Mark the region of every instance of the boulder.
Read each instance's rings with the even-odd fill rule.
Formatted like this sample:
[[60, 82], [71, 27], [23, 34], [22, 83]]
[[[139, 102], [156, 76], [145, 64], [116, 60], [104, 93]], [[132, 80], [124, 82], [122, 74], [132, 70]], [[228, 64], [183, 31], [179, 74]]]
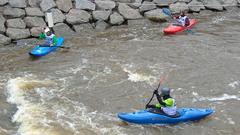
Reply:
[[97, 8], [97, 9], [104, 10], [113, 10], [111, 9], [115, 8], [116, 4], [114, 1], [108, 0], [95, 0], [95, 1]]
[[204, 10], [205, 8], [202, 2], [200, 2], [197, 0], [193, 0], [189, 3], [188, 4], [189, 10], [195, 12], [200, 12], [200, 10]]
[[228, 8], [232, 8], [233, 6], [237, 6], [238, 4], [237, 0], [219, 0], [220, 4], [222, 4], [225, 9]]
[[144, 13], [144, 16], [148, 18], [150, 20], [154, 21], [163, 22], [168, 21], [166, 20], [170, 17], [166, 15], [165, 15], [162, 10], [163, 9], [154, 9], [156, 10], [152, 10]]
[[59, 9], [64, 12], [68, 12], [72, 7], [73, 9], [72, 0], [57, 0], [56, 2], [58, 9]]
[[75, 0], [75, 5], [76, 9], [80, 9], [91, 10], [95, 10], [95, 4], [92, 2], [88, 0]]
[[97, 31], [103, 31], [109, 27], [109, 24], [104, 21], [100, 20], [101, 21], [97, 21], [95, 25], [96, 25], [95, 28]]
[[110, 14], [110, 23], [113, 25], [119, 25], [123, 23], [124, 21], [123, 15], [122, 17], [118, 12], [114, 12], [111, 16]]
[[21, 17], [25, 16], [25, 10], [18, 8], [14, 8], [9, 7], [5, 8], [5, 10], [3, 11], [3, 15], [9, 17], [7, 18], [12, 18]]
[[138, 10], [132, 8], [127, 5], [128, 4], [123, 3], [119, 3], [118, 10], [121, 15], [126, 19], [138, 19], [142, 18], [142, 17], [138, 11]]
[[35, 7], [29, 7], [25, 8], [25, 9], [27, 16], [37, 16], [41, 17], [45, 15], [44, 14], [39, 8]]
[[9, 3], [11, 7], [22, 8], [28, 7], [27, 6], [26, 0], [9, 0]]
[[169, 5], [174, 3], [175, 2], [177, 1], [175, 0], [153, 0], [153, 3], [155, 3], [159, 6], [162, 7], [169, 6]]
[[93, 32], [93, 30], [94, 30], [92, 25], [89, 23], [83, 23], [85, 24], [73, 25], [73, 27], [76, 32], [84, 35], [86, 33]]
[[6, 20], [5, 19], [1, 14], [0, 17], [0, 33], [4, 33], [6, 30], [5, 25], [4, 25]]
[[87, 11], [75, 9], [71, 9], [67, 15], [66, 16], [66, 21], [70, 24], [77, 24], [89, 22], [89, 21], [91, 18], [91, 16]]
[[59, 23], [55, 25], [54, 25], [53, 29], [54, 33], [58, 36], [61, 36], [74, 35], [75, 33], [67, 24], [63, 23]]
[[0, 6], [2, 6], [8, 3], [8, 0], [0, 0]]
[[171, 3], [169, 7], [171, 11], [173, 14], [176, 13], [180, 13], [180, 11], [189, 11], [188, 5], [186, 3], [182, 2], [178, 2], [173, 4], [172, 5]]
[[223, 10], [223, 7], [218, 0], [201, 0], [206, 8], [207, 9], [221, 11]]
[[55, 4], [54, 0], [42, 0], [40, 4], [41, 9], [44, 13], [45, 12], [50, 9], [56, 6], [56, 2]]
[[129, 6], [136, 9], [140, 7], [142, 5], [142, 1], [144, 0], [134, 0], [134, 2], [130, 4], [128, 4]]
[[46, 27], [46, 24], [44, 20], [42, 19], [44, 18], [38, 17], [25, 17], [24, 20], [26, 24], [26, 26], [31, 28], [32, 27]]
[[16, 28], [25, 29], [26, 27], [26, 25], [24, 21], [20, 18], [15, 18], [17, 19], [8, 19], [6, 24], [8, 28]]
[[5, 36], [5, 35], [0, 34], [0, 45], [6, 45], [11, 43], [11, 39], [10, 38]]
[[92, 13], [94, 21], [95, 20], [108, 20], [109, 17], [111, 13], [111, 11], [107, 10], [109, 11], [93, 11]]
[[12, 39], [15, 39], [13, 40], [18, 39], [26, 38], [30, 37], [30, 33], [29, 29], [22, 29], [12, 28], [8, 28], [6, 32], [6, 35]]
[[39, 7], [42, 0], [28, 0], [28, 5], [31, 7]]
[[31, 36], [35, 37], [39, 37], [39, 36], [42, 31], [42, 27], [32, 27], [30, 30]]
[[155, 9], [156, 7], [155, 3], [146, 1], [144, 1], [140, 7], [139, 10], [141, 12], [143, 12]]
[[[58, 9], [54, 8], [55, 9], [51, 9], [53, 18], [53, 21], [54, 25], [55, 23], [59, 23], [63, 22], [66, 18], [64, 14]], [[45, 19], [47, 23], [47, 19], [45, 15]]]

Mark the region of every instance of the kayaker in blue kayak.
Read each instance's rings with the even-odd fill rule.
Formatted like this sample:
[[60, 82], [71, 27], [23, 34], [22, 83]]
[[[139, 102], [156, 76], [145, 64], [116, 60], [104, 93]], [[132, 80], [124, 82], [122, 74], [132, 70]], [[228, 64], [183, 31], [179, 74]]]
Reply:
[[41, 32], [39, 37], [40, 39], [44, 39], [45, 40], [44, 43], [45, 45], [54, 46], [52, 45], [57, 45], [57, 38], [47, 26], [45, 29], [44, 27], [44, 32]]
[[186, 16], [184, 11], [181, 11], [179, 16], [174, 17], [176, 20], [177, 18], [177, 23], [174, 25], [178, 25], [186, 27], [190, 25], [190, 21], [188, 17]]
[[177, 111], [177, 109], [175, 101], [170, 95], [170, 88], [166, 87], [164, 87], [161, 89], [161, 93], [159, 96], [158, 90], [155, 90], [154, 93], [157, 97], [157, 99], [159, 103], [158, 103], [154, 105], [147, 105], [147, 108], [156, 108], [160, 110], [158, 111], [161, 111], [166, 114], [171, 116], [176, 115]]

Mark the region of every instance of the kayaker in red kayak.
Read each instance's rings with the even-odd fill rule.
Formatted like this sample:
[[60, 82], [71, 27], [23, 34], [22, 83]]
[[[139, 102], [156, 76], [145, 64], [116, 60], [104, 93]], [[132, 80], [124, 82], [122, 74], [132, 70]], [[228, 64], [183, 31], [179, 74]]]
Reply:
[[161, 111], [166, 114], [171, 116], [176, 115], [177, 111], [177, 109], [175, 101], [170, 95], [170, 88], [166, 87], [164, 87], [161, 89], [161, 93], [159, 96], [158, 90], [155, 90], [154, 93], [157, 97], [157, 99], [159, 103], [158, 103], [154, 105], [147, 105], [147, 108], [156, 108], [160, 110], [158, 111]]
[[174, 17], [176, 20], [177, 18], [177, 23], [174, 25], [178, 25], [186, 27], [190, 25], [190, 21], [188, 17], [186, 16], [184, 11], [181, 11], [179, 16]]
[[47, 27], [43, 29], [43, 32], [41, 32], [39, 37], [40, 39], [44, 39], [45, 41], [44, 40], [44, 45], [49, 45], [50, 46], [57, 45], [57, 38], [48, 27]]

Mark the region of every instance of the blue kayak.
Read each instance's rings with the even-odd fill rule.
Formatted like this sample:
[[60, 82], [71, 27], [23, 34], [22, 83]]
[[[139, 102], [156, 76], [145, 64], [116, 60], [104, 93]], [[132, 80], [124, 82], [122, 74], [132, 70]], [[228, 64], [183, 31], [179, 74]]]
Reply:
[[64, 39], [63, 37], [59, 37], [58, 39], [57, 37], [57, 45], [53, 46], [48, 46], [44, 45], [46, 46], [42, 45], [43, 46], [39, 45], [38, 45], [30, 52], [28, 53], [32, 56], [39, 57], [47, 55], [49, 53], [54, 51], [61, 46], [62, 46]]
[[140, 110], [136, 112], [127, 113], [123, 112], [118, 114], [118, 117], [122, 120], [130, 123], [141, 124], [175, 124], [180, 122], [184, 122], [191, 121], [199, 120], [213, 113], [213, 110], [209, 108], [180, 108], [176, 111], [179, 113], [175, 116], [168, 116], [162, 113], [158, 113], [158, 111], [155, 111], [160, 109], [150, 109]]

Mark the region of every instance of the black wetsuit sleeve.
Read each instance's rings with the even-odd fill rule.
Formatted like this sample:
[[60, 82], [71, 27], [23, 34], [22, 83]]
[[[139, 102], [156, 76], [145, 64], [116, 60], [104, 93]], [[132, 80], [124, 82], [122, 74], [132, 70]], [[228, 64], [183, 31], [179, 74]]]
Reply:
[[156, 94], [158, 102], [163, 106], [166, 106], [166, 103], [162, 101], [162, 99], [160, 95], [158, 94]]

